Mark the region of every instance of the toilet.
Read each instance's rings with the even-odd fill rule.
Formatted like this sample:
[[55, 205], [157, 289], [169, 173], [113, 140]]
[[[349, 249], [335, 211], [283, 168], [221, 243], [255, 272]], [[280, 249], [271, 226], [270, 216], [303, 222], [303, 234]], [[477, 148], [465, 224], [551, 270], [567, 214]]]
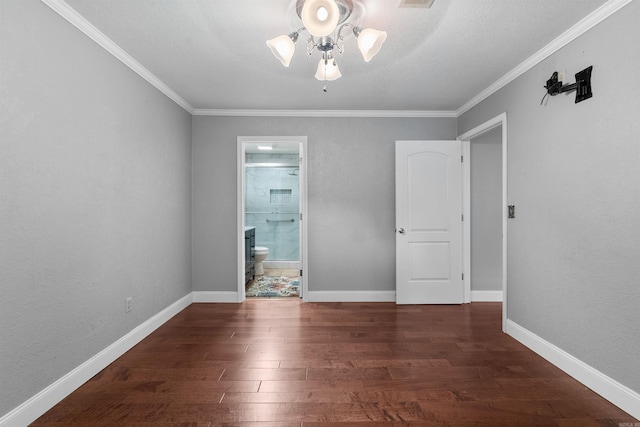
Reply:
[[269, 249], [266, 247], [255, 246], [253, 250], [255, 262], [255, 275], [263, 275], [264, 273], [263, 261], [266, 259], [269, 253]]

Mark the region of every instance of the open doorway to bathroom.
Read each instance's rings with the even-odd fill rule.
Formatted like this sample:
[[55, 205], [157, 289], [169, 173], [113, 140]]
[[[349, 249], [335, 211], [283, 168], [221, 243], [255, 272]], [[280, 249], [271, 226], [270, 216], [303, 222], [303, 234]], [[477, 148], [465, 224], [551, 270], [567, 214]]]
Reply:
[[305, 286], [304, 275], [306, 232], [306, 190], [305, 159], [306, 137], [238, 137], [238, 174], [239, 214], [238, 239], [239, 253], [238, 298], [240, 302], [247, 298], [278, 298], [303, 297]]

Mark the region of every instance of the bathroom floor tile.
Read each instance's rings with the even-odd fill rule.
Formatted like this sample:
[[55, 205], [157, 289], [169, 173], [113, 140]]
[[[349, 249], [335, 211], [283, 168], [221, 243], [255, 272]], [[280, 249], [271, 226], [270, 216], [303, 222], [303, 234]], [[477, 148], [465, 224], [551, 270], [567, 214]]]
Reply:
[[282, 272], [283, 271], [282, 269], [270, 268], [265, 268], [264, 271], [264, 276], [279, 276], [283, 275]]
[[295, 277], [299, 276], [299, 270], [297, 269], [283, 269], [281, 273], [280, 274], [281, 276], [290, 277]]

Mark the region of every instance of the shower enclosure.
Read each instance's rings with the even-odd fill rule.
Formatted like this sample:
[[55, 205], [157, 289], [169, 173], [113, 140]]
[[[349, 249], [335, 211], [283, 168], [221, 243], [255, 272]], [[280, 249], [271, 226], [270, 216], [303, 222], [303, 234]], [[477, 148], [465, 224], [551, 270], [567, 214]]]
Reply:
[[252, 162], [248, 154], [245, 172], [245, 226], [256, 226], [255, 246], [263, 246], [269, 248], [269, 254], [265, 264], [275, 266], [279, 264], [286, 268], [294, 268], [293, 264], [299, 262], [300, 258], [299, 244], [300, 240], [300, 200], [298, 155], [293, 155], [288, 158], [281, 156], [277, 159], [280, 163]]

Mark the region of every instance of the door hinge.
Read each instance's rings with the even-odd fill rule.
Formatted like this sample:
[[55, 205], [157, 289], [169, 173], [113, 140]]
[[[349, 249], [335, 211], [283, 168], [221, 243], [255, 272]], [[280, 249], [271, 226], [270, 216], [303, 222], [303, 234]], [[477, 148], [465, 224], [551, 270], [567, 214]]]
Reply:
[[464, 221], [464, 216], [462, 213], [461, 217], [461, 221]]
[[461, 163], [463, 163], [464, 159], [463, 161], [464, 157], [465, 156], [461, 156]]
[[302, 277], [303, 275], [303, 271], [301, 268], [299, 271], [299, 276]]
[[299, 216], [299, 220], [302, 221], [302, 213], [300, 213]]
[[464, 280], [464, 273], [461, 274], [462, 280]]

